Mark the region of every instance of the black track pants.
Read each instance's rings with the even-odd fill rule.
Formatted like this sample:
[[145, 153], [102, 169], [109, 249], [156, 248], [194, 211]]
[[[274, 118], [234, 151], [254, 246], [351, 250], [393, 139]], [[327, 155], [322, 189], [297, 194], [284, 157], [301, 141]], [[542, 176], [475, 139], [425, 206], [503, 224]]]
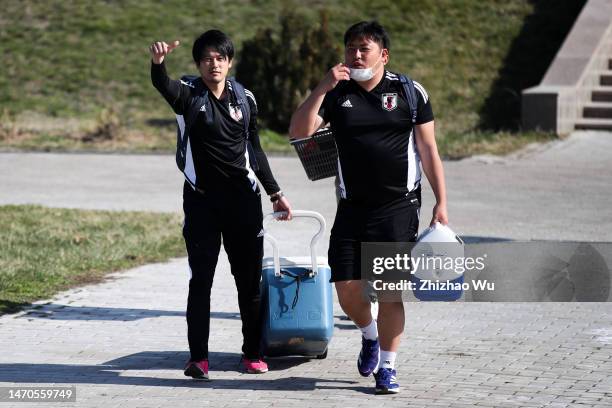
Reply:
[[230, 185], [209, 190], [203, 193], [194, 191], [186, 182], [183, 193], [184, 201], [185, 224], [183, 230], [191, 273], [187, 309], [188, 339], [192, 360], [208, 359], [208, 349], [211, 289], [221, 243], [221, 236], [231, 265], [231, 271], [237, 287], [239, 307], [242, 321], [243, 345], [242, 350], [247, 358], [256, 358], [260, 356], [261, 321], [260, 306], [260, 284], [263, 250], [261, 198], [259, 192], [252, 191], [248, 186], [240, 186]]

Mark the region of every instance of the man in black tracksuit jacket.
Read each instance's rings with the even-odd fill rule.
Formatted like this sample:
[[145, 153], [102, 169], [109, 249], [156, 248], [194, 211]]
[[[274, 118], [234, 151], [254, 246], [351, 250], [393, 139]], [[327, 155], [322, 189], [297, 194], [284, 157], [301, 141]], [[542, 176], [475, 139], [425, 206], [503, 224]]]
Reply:
[[[260, 284], [263, 250], [262, 206], [257, 177], [270, 197], [275, 211], [288, 211], [284, 219], [291, 219], [291, 208], [271, 173], [267, 159], [260, 145], [256, 122], [257, 106], [254, 95], [249, 90], [244, 90], [247, 101], [242, 101], [237, 90], [241, 85], [226, 79], [234, 54], [234, 47], [227, 35], [217, 30], [210, 30], [202, 34], [194, 43], [192, 53], [201, 77], [188, 80], [171, 80], [166, 73], [164, 59], [179, 43], [154, 42], [149, 49], [152, 55], [151, 76], [153, 84], [174, 110], [179, 127], [177, 161], [185, 176], [183, 193], [185, 222], [183, 230], [191, 273], [187, 310], [188, 338], [191, 356], [185, 369], [185, 375], [198, 379], [208, 379], [208, 347], [211, 288], [222, 237], [231, 266], [231, 272], [236, 282], [244, 341], [242, 349], [244, 367], [248, 373], [263, 373], [269, 369], [260, 354], [261, 321], [260, 310]], [[247, 112], [241, 103], [249, 103]], [[206, 103], [202, 103], [202, 95], [206, 95]], [[245, 118], [249, 118], [248, 130]]]

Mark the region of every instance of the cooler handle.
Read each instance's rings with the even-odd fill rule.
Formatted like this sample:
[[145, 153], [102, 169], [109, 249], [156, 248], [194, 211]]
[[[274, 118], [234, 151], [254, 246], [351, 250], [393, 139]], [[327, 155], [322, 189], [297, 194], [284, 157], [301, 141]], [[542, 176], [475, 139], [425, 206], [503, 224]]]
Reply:
[[[318, 268], [315, 245], [325, 232], [326, 224], [324, 217], [318, 212], [302, 210], [293, 210], [292, 213], [293, 217], [311, 218], [316, 219], [319, 223], [319, 230], [312, 238], [310, 244], [310, 251], [312, 267], [312, 272], [308, 275], [311, 277], [317, 276]], [[276, 239], [265, 230], [265, 225], [270, 218], [277, 218], [282, 215], [286, 215], [286, 212], [273, 212], [265, 215], [263, 219], [264, 233], [264, 238], [272, 245], [273, 251], [274, 271], [275, 277], [282, 277], [280, 270], [280, 264], [278, 247]]]
[[[433, 226], [428, 227], [428, 228], [421, 233], [417, 239], [417, 241], [423, 236], [424, 236], [427, 231], [432, 230], [433, 230], [444, 227], [439, 221], [436, 221]], [[456, 234], [453, 235], [455, 235], [454, 237], [459, 244], [464, 245], [464, 242], [460, 236]]]

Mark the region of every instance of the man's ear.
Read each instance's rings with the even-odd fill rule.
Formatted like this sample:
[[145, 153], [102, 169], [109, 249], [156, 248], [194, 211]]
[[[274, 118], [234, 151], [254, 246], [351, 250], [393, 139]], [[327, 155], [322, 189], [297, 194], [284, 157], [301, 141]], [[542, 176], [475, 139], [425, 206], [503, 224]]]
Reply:
[[229, 59], [228, 62], [228, 69], [231, 69], [232, 67], [233, 59]]
[[382, 58], [383, 64], [387, 64], [389, 60], [389, 53], [388, 49], [384, 48], [382, 50]]

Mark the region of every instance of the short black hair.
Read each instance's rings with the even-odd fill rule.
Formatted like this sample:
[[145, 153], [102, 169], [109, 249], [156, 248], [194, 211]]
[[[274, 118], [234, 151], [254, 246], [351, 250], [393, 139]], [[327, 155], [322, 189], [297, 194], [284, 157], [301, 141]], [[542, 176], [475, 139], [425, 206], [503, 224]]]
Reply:
[[198, 64], [202, 58], [202, 54], [209, 48], [214, 50], [223, 56], [229, 58], [227, 59], [232, 60], [234, 56], [234, 46], [230, 38], [226, 34], [219, 30], [213, 29], [214, 30], [209, 30], [200, 35], [194, 42], [192, 50], [192, 55], [195, 63]]
[[390, 49], [390, 40], [388, 35], [383, 26], [374, 20], [372, 21], [362, 21], [353, 25], [345, 32], [344, 39], [344, 43], [345, 47], [350, 41], [363, 37], [371, 40], [379, 44], [383, 48]]

